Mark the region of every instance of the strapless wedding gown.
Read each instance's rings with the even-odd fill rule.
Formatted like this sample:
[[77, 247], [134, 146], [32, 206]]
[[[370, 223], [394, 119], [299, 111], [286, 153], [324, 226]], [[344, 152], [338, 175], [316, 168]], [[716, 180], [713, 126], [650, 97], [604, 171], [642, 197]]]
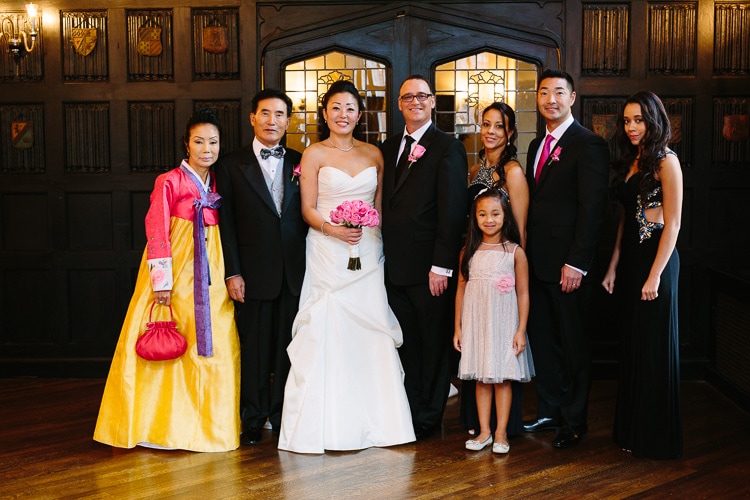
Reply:
[[[380, 229], [364, 227], [359, 249], [362, 269], [348, 270], [349, 244], [311, 229], [307, 235], [306, 268], [299, 308], [292, 330], [293, 339], [287, 350], [292, 364], [286, 384], [279, 443], [280, 449], [303, 453], [322, 453], [326, 450], [356, 450], [376, 446], [390, 446], [415, 440], [408, 401], [403, 384], [403, 371], [397, 351], [402, 342], [402, 331], [388, 304], [384, 285], [383, 254]], [[328, 220], [333, 209], [346, 200], [362, 200], [372, 204], [377, 184], [377, 169], [371, 166], [353, 177], [335, 167], [322, 167], [318, 175], [318, 211]]]

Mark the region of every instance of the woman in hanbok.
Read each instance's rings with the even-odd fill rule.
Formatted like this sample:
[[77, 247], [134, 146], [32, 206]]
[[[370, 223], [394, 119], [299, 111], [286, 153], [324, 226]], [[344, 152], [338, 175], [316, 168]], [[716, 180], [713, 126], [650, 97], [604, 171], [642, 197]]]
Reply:
[[[204, 109], [196, 112], [187, 123], [184, 139], [187, 155], [179, 167], [157, 177], [145, 221], [147, 242], [133, 294], [115, 351], [106, 385], [94, 434], [94, 440], [117, 447], [130, 448], [139, 445], [153, 448], [219, 452], [236, 449], [239, 445], [239, 345], [232, 303], [224, 283], [224, 264], [218, 226], [219, 196], [216, 192], [211, 166], [218, 159], [221, 125], [214, 113]], [[168, 321], [171, 309], [178, 330], [187, 340], [188, 350], [179, 358], [165, 361], [148, 361], [136, 355], [135, 344], [150, 320]]]

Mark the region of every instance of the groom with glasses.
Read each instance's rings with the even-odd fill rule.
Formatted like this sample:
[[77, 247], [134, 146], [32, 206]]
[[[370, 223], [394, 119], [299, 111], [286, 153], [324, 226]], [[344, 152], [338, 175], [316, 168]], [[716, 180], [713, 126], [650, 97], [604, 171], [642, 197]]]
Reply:
[[467, 191], [467, 157], [463, 144], [452, 136], [437, 129], [432, 121], [435, 98], [425, 77], [413, 74], [402, 83], [397, 104], [405, 119], [405, 129], [384, 142], [381, 148], [384, 156], [382, 219], [386, 281], [389, 302], [402, 328], [404, 340], [399, 352], [405, 375], [404, 382], [417, 439], [426, 439], [439, 430], [450, 386], [454, 306], [459, 252], [466, 223]]

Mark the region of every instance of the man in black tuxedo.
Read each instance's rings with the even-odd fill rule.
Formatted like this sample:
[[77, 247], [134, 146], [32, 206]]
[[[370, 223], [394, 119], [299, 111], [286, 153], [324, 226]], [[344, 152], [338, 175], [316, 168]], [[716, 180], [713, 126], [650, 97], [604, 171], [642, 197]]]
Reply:
[[590, 384], [590, 351], [587, 332], [587, 308], [590, 302], [594, 279], [590, 272], [606, 208], [608, 189], [609, 153], [606, 141], [578, 123], [572, 116], [571, 109], [576, 97], [573, 79], [567, 73], [548, 69], [541, 74], [537, 95], [538, 108], [546, 123], [546, 135], [533, 140], [529, 147], [526, 173], [531, 196], [527, 230], [527, 251], [530, 267], [530, 308], [528, 332], [536, 370], [535, 386], [538, 402], [536, 419], [524, 422], [526, 432], [558, 429], [552, 445], [558, 449], [577, 445], [587, 432], [587, 415]]
[[286, 349], [291, 339], [291, 327], [297, 311], [305, 266], [305, 239], [308, 227], [302, 218], [299, 185], [293, 173], [301, 158], [301, 153], [279, 146], [289, 124], [293, 104], [287, 95], [274, 89], [260, 91], [253, 99], [250, 120], [256, 134], [252, 144], [219, 160], [216, 167], [217, 188], [223, 199], [220, 211], [220, 227], [226, 270], [226, 284], [230, 295], [235, 302], [237, 324], [241, 345], [241, 403], [243, 427], [242, 444], [257, 444], [261, 438], [261, 430], [267, 418], [275, 431], [280, 428], [284, 389], [290, 365]]
[[467, 159], [465, 149], [461, 142], [436, 128], [431, 119], [435, 98], [426, 79], [418, 75], [407, 77], [400, 89], [398, 105], [405, 119], [405, 131], [389, 138], [382, 145], [384, 160], [382, 227], [388, 300], [403, 330], [403, 345], [398, 349], [405, 374], [405, 386], [417, 439], [425, 439], [439, 429], [448, 395], [451, 373], [451, 345], [456, 282], [458, 269], [458, 256], [466, 223], [467, 191]]

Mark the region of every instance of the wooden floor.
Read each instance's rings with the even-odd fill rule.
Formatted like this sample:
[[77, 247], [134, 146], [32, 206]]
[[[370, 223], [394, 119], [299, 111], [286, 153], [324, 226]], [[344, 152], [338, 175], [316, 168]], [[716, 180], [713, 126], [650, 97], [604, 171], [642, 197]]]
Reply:
[[[461, 498], [628, 498], [632, 497], [729, 498], [750, 496], [750, 416], [705, 382], [683, 382], [683, 408], [685, 424], [685, 454], [681, 460], [656, 461], [633, 458], [619, 450], [610, 438], [616, 382], [596, 381], [591, 392], [590, 433], [579, 447], [561, 451], [550, 447], [551, 432], [512, 438], [509, 456], [494, 456], [488, 448], [481, 452], [467, 452], [462, 445], [468, 436], [458, 421], [458, 398], [449, 401], [442, 433], [423, 442], [385, 449], [370, 449], [357, 452], [332, 452], [317, 456], [277, 451], [273, 433], [267, 431], [261, 444], [225, 453], [199, 453], [145, 449], [114, 449], [91, 440], [103, 386], [103, 380], [61, 379], [0, 379], [0, 498], [119, 498], [200, 498], [204, 500], [231, 498]], [[524, 410], [530, 417], [534, 411], [533, 386], [526, 386]]]

